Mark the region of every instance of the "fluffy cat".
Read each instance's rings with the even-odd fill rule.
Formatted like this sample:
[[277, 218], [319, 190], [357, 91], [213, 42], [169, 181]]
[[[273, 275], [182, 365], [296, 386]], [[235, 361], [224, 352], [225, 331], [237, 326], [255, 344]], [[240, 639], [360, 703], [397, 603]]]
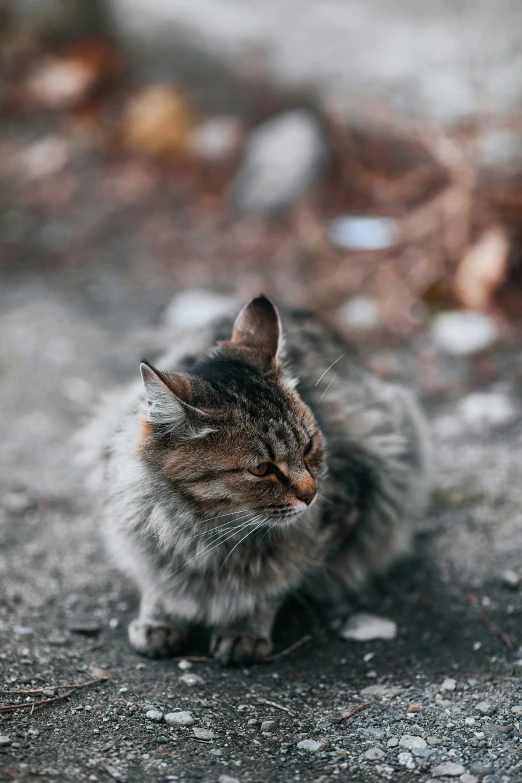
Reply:
[[284, 330], [276, 307], [263, 295], [250, 302], [234, 320], [224, 319], [189, 337], [189, 349], [181, 344], [159, 362], [159, 369], [144, 361], [141, 366], [142, 383], [114, 396], [90, 430], [91, 447], [102, 449], [105, 493], [103, 527], [116, 564], [135, 582], [141, 594], [140, 615], [129, 624], [129, 641], [138, 652], [153, 657], [174, 655], [185, 650], [191, 623], [203, 623], [211, 629], [210, 651], [222, 664], [254, 662], [270, 654], [272, 625], [281, 603], [294, 591], [303, 591], [321, 600], [338, 601], [345, 591], [361, 587], [369, 577], [383, 571], [409, 548], [415, 521], [425, 510], [429, 484], [423, 421], [411, 394], [376, 377], [364, 367], [357, 353], [333, 327], [310, 313], [291, 311], [284, 313]]

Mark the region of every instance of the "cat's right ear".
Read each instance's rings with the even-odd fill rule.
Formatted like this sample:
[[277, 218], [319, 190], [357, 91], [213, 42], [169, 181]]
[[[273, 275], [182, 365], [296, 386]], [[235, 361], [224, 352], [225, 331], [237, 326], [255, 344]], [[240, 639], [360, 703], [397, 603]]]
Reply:
[[153, 424], [166, 424], [175, 425], [182, 422], [186, 415], [186, 407], [196, 411], [198, 410], [190, 405], [191, 391], [189, 379], [181, 373], [170, 374], [160, 372], [147, 362], [143, 360], [140, 365], [140, 370], [147, 398], [147, 420]]

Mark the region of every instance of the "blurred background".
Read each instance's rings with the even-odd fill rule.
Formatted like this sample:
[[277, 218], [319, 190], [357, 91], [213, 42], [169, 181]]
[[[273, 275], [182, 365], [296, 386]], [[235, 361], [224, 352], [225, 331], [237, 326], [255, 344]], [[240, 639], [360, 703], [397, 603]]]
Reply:
[[[280, 748], [245, 734], [243, 705], [255, 692], [292, 705], [300, 728], [284, 715], [285, 754], [303, 780], [349, 768], [352, 781], [373, 779], [358, 775], [370, 737], [348, 735], [341, 756], [324, 751], [312, 763], [291, 750], [303, 731], [323, 730], [328, 710], [353, 708], [360, 683], [393, 682], [416, 706], [428, 734], [459, 728], [435, 750], [422, 747], [417, 758], [390, 748], [383, 774], [403, 781], [398, 772], [451, 758], [499, 773], [486, 779], [494, 783], [520, 779], [519, 722], [522, 654], [520, 589], [522, 541], [522, 265], [522, 4], [517, 0], [263, 0], [0, 0], [0, 682], [28, 685], [78, 681], [94, 663], [110, 670], [114, 683], [72, 708], [66, 700], [34, 712], [2, 713], [0, 753], [12, 753], [9, 780], [34, 780], [26, 760], [41, 770], [59, 768], [65, 780], [124, 779], [144, 779], [168, 767], [172, 780], [196, 763], [194, 780], [217, 781], [212, 765], [242, 764], [241, 780], [272, 780]], [[436, 480], [433, 507], [420, 529], [415, 558], [378, 593], [361, 596], [362, 607], [397, 620], [397, 641], [346, 644], [313, 619], [314, 644], [296, 651], [276, 673], [264, 666], [247, 673], [201, 667], [204, 701], [178, 679], [172, 661], [139, 664], [126, 642], [126, 628], [135, 611], [135, 596], [108, 564], [99, 539], [97, 513], [74, 460], [76, 433], [103, 391], [136, 377], [140, 358], [156, 359], [181, 330], [236, 307], [261, 291], [282, 303], [319, 310], [335, 320], [362, 349], [366, 362], [380, 375], [418, 388], [433, 429]], [[187, 706], [234, 738], [208, 751], [144, 725], [138, 706]], [[496, 740], [474, 733], [473, 703], [486, 698], [504, 705]], [[302, 636], [298, 618], [275, 635], [280, 647]], [[382, 706], [382, 719], [395, 727], [402, 708], [395, 701]], [[376, 731], [374, 706], [349, 725]], [[447, 717], [454, 688], [458, 711]], [[405, 718], [398, 734], [414, 727]]]

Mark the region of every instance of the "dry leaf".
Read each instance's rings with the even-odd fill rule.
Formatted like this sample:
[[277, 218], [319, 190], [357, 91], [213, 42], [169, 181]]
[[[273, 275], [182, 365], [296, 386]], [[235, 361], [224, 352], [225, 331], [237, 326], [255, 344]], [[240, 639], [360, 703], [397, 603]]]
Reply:
[[167, 86], [157, 86], [146, 89], [131, 99], [121, 129], [121, 139], [124, 146], [153, 156], [170, 157], [179, 157], [184, 155], [187, 149], [189, 136], [194, 122], [191, 107], [183, 94], [176, 90]]
[[501, 226], [496, 226], [483, 233], [476, 243], [467, 250], [460, 263], [453, 282], [453, 287], [456, 297], [462, 305], [470, 309], [481, 310], [487, 308], [494, 293], [505, 279], [507, 272], [510, 243], [506, 232]]

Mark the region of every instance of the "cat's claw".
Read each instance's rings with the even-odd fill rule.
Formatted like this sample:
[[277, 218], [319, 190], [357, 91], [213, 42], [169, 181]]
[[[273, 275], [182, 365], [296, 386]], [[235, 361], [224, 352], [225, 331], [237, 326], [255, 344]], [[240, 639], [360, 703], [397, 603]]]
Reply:
[[129, 624], [129, 640], [134, 649], [140, 654], [150, 658], [164, 658], [171, 657], [182, 652], [187, 643], [187, 634], [185, 629], [167, 624], [149, 623], [136, 618]]
[[267, 637], [254, 633], [236, 631], [218, 630], [212, 636], [210, 650], [211, 654], [223, 665], [242, 664], [250, 664], [261, 661], [272, 652], [272, 643]]

